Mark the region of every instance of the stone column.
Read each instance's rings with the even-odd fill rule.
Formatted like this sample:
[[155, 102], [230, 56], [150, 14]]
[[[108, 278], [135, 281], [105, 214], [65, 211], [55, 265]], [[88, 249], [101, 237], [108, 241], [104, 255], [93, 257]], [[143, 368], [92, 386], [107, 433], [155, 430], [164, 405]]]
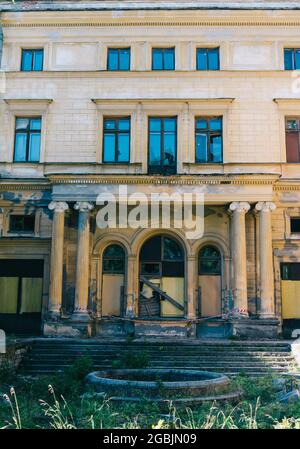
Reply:
[[129, 255], [127, 261], [127, 281], [126, 302], [126, 317], [129, 318], [134, 318], [135, 314], [134, 293], [135, 268], [136, 264], [136, 256], [134, 255]]
[[233, 279], [234, 301], [234, 307], [236, 310], [236, 315], [242, 317], [248, 317], [247, 288], [247, 266], [246, 245], [245, 214], [249, 211], [250, 207], [249, 202], [232, 202], [229, 207], [229, 211], [232, 212], [232, 247], [233, 269]]
[[195, 280], [195, 272], [196, 260], [195, 256], [189, 256], [187, 259], [187, 318], [192, 320], [197, 318], [196, 317], [196, 309], [195, 296], [196, 291]]
[[65, 212], [68, 208], [68, 204], [66, 202], [52, 201], [48, 206], [49, 209], [53, 211], [52, 235], [51, 248], [50, 275], [49, 298], [49, 313], [53, 316], [59, 316], [62, 304], [62, 287], [63, 265], [64, 232], [64, 224]]
[[75, 316], [84, 318], [84, 317], [88, 318], [88, 302], [89, 280], [89, 237], [90, 229], [89, 220], [90, 212], [94, 206], [88, 202], [78, 202], [74, 205], [74, 209], [79, 211], [78, 226], [78, 237], [77, 252], [76, 273], [75, 300], [75, 308], [74, 310]]
[[272, 234], [271, 213], [276, 207], [274, 203], [270, 202], [258, 202], [255, 207], [255, 209], [259, 214], [259, 244], [260, 266], [260, 298], [261, 302], [260, 307], [260, 318], [274, 318], [274, 278], [273, 261], [272, 238]]

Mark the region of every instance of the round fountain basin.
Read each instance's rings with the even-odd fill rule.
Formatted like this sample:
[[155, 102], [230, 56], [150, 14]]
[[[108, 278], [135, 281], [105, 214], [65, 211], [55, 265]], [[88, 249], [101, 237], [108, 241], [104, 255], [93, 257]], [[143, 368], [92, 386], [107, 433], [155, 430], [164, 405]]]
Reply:
[[196, 370], [152, 369], [118, 369], [114, 370], [109, 370], [93, 372], [87, 375], [86, 381], [93, 386], [96, 392], [105, 393], [114, 400], [132, 400], [136, 401], [144, 399], [156, 401], [163, 401], [170, 400], [178, 402], [201, 402], [207, 400], [216, 400], [224, 396], [224, 400], [231, 397], [233, 393], [228, 393], [230, 382], [228, 377], [219, 373], [209, 372]]

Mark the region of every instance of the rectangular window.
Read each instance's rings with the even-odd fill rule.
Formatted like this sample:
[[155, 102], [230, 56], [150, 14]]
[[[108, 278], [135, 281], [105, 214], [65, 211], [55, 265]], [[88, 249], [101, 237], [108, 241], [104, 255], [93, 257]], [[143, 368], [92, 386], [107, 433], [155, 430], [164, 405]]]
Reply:
[[300, 118], [286, 118], [286, 156], [287, 162], [292, 163], [296, 163], [300, 162], [300, 152], [299, 148], [300, 136]]
[[41, 117], [35, 117], [33, 118], [16, 118], [15, 138], [14, 159], [15, 162], [38, 162], [40, 157], [41, 128]]
[[291, 218], [290, 221], [291, 229], [291, 233], [300, 233], [300, 217]]
[[149, 154], [148, 161], [150, 174], [176, 174], [177, 133], [177, 117], [151, 117], [149, 120]]
[[219, 64], [219, 48], [197, 48], [196, 57], [196, 69], [199, 70], [218, 70], [220, 69]]
[[119, 118], [105, 118], [104, 121], [103, 148], [103, 163], [129, 163], [130, 159], [130, 117], [121, 117]]
[[285, 48], [284, 51], [284, 66], [285, 70], [293, 70], [300, 69], [300, 48]]
[[35, 215], [15, 215], [11, 214], [9, 218], [9, 232], [18, 233], [34, 233], [35, 223]]
[[222, 117], [197, 117], [195, 121], [195, 135], [196, 155], [195, 159], [197, 163], [218, 163], [222, 162], [223, 158], [222, 151], [223, 153], [222, 132]]
[[130, 69], [130, 48], [109, 48], [108, 50], [107, 65], [107, 70], [112, 71], [129, 71]]
[[171, 48], [153, 48], [152, 51], [152, 70], [175, 70], [175, 48], [173, 47]]
[[22, 71], [42, 71], [43, 69], [43, 53], [44, 53], [43, 49], [22, 49], [21, 70]]

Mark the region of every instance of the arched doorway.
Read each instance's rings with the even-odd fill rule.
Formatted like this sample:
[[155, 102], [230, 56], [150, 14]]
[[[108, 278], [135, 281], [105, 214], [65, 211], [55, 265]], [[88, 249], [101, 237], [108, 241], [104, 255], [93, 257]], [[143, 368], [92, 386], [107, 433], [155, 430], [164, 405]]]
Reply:
[[122, 246], [118, 244], [111, 244], [104, 249], [102, 264], [102, 316], [123, 316], [125, 311], [124, 294], [125, 272], [125, 252]]
[[139, 304], [139, 317], [180, 317], [184, 316], [184, 271], [185, 267], [183, 250], [180, 244], [176, 240], [165, 235], [159, 235], [151, 238], [144, 243], [140, 252], [140, 281]]
[[201, 248], [199, 253], [198, 268], [198, 275], [200, 295], [199, 306], [199, 315], [204, 317], [221, 315], [222, 311], [221, 294], [222, 268], [222, 261], [219, 249], [212, 245], [206, 245]]

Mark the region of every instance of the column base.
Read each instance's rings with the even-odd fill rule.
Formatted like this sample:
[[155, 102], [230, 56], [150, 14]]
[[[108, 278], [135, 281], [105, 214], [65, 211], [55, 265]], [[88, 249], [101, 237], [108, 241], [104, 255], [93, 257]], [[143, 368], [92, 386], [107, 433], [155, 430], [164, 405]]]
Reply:
[[273, 314], [266, 313], [262, 313], [260, 314], [259, 315], [259, 319], [263, 319], [272, 320], [276, 319], [275, 315]]
[[61, 310], [59, 309], [55, 309], [53, 310], [49, 310], [47, 314], [47, 320], [52, 321], [59, 321], [61, 317]]
[[279, 334], [279, 321], [273, 317], [273, 319], [269, 319], [257, 318], [259, 319], [250, 318], [242, 320], [232, 320], [232, 336], [237, 338], [248, 339], [255, 339], [253, 340], [262, 339], [273, 339], [278, 338]]
[[88, 310], [75, 310], [71, 316], [69, 321], [75, 323], [86, 323], [92, 320], [89, 314]]

